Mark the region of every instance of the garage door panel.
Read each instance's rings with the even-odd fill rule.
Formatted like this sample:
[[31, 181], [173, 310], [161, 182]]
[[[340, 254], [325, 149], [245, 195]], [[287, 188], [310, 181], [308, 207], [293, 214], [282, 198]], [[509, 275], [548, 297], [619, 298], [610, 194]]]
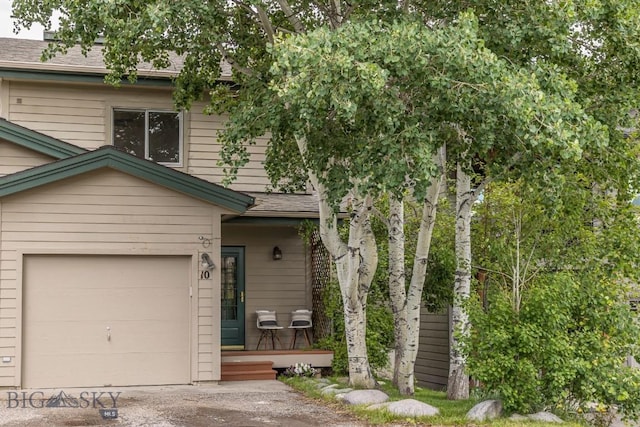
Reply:
[[[136, 289], [118, 292], [107, 290], [101, 293], [81, 291], [72, 294], [54, 293], [45, 293], [31, 297], [29, 302], [25, 304], [26, 311], [30, 312], [30, 320], [36, 321], [50, 322], [53, 315], [59, 321], [111, 321], [112, 319], [133, 320], [141, 318], [148, 319], [162, 319], [169, 315], [175, 320], [185, 320], [189, 315], [181, 310], [175, 311], [176, 302], [190, 298], [186, 282], [183, 289], [174, 290]], [[61, 306], [65, 307], [64, 311], [59, 310]], [[154, 292], [150, 297], [149, 292]]]
[[[189, 345], [189, 337], [187, 333], [183, 335], [174, 329], [188, 330], [188, 323], [178, 324], [172, 322], [149, 321], [123, 322], [110, 322], [110, 332], [103, 325], [79, 324], [72, 322], [64, 322], [58, 323], [59, 328], [49, 328], [47, 324], [30, 323], [32, 331], [45, 331], [31, 337], [31, 340], [38, 341], [35, 351], [39, 349], [43, 354], [52, 355], [66, 355], [70, 357], [77, 353], [86, 352], [91, 348], [93, 354], [113, 353], [154, 352], [168, 351], [182, 353]], [[180, 339], [172, 339], [179, 334]], [[72, 330], [74, 337], [70, 336]]]
[[24, 263], [24, 338], [23, 387], [38, 387], [167, 384], [184, 384], [190, 381], [189, 347], [190, 307], [189, 289], [191, 261], [189, 257], [125, 256], [26, 256]]

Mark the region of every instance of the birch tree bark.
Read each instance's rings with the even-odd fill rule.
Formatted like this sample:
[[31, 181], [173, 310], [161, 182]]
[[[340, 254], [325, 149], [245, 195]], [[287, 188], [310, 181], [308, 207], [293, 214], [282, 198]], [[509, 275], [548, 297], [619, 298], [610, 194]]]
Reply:
[[[309, 178], [317, 194], [319, 206], [319, 232], [322, 240], [333, 260], [342, 296], [345, 325], [345, 336], [347, 344], [348, 364], [350, 385], [365, 388], [373, 388], [376, 384], [369, 363], [366, 344], [366, 306], [368, 293], [377, 265], [377, 250], [370, 223], [372, 201], [370, 197], [361, 198], [356, 195], [352, 198], [353, 208], [350, 220], [348, 244], [342, 240], [338, 232], [337, 217], [328, 201], [326, 188], [313, 171], [309, 170]], [[307, 151], [306, 139], [297, 136], [296, 141], [303, 158]]]
[[389, 278], [390, 296], [394, 320], [395, 359], [393, 383], [403, 395], [413, 395], [415, 390], [415, 363], [419, 347], [420, 313], [422, 294], [426, 276], [427, 263], [436, 217], [438, 198], [445, 182], [444, 166], [446, 154], [444, 146], [439, 149], [434, 159], [439, 169], [438, 175], [433, 178], [424, 201], [411, 279], [408, 289], [405, 292], [404, 240], [404, 213], [402, 201], [394, 198], [390, 199], [389, 234]]
[[468, 334], [469, 328], [469, 322], [468, 315], [462, 305], [463, 301], [469, 297], [471, 280], [471, 232], [470, 228], [471, 212], [471, 206], [474, 200], [474, 196], [471, 190], [471, 182], [470, 177], [459, 162], [457, 166], [456, 187], [456, 226], [455, 247], [457, 262], [454, 287], [454, 299], [452, 311], [450, 350], [450, 363], [447, 390], [448, 399], [454, 400], [467, 399], [469, 395], [469, 379], [465, 371], [466, 359], [461, 350], [459, 336]]

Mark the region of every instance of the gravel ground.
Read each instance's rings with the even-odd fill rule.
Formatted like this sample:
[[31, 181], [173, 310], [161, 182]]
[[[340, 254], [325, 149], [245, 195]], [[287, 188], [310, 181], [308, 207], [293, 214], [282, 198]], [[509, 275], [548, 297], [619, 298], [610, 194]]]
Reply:
[[[278, 381], [245, 381], [241, 382], [226, 382], [215, 385], [88, 389], [65, 389], [65, 402], [72, 405], [89, 406], [82, 408], [75, 407], [37, 408], [30, 407], [43, 405], [42, 397], [48, 398], [58, 394], [61, 390], [41, 390], [42, 394], [36, 393], [30, 402], [28, 398], [34, 390], [16, 391], [0, 391], [0, 426], [14, 427], [57, 426], [145, 426], [162, 427], [185, 426], [228, 426], [247, 427], [272, 425], [277, 426], [309, 427], [313, 426], [342, 427], [367, 425], [344, 413], [338, 413], [333, 409], [310, 400]], [[105, 421], [99, 413], [101, 403], [107, 410], [113, 406], [113, 399], [108, 393], [115, 397], [119, 418]], [[98, 398], [94, 408], [94, 396]]]

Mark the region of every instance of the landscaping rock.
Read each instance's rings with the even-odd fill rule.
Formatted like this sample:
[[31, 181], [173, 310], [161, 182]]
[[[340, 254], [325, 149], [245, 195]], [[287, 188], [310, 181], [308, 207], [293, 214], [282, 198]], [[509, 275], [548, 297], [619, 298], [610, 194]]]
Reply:
[[378, 390], [356, 390], [345, 394], [343, 399], [345, 403], [353, 405], [366, 404], [370, 404], [381, 403], [387, 401], [390, 397], [385, 393]]
[[528, 420], [528, 418], [527, 417], [520, 414], [514, 413], [509, 418], [510, 420], [517, 421], [521, 421]]
[[354, 390], [350, 388], [346, 388], [344, 389], [340, 389], [335, 393], [334, 397], [339, 400], [344, 401], [344, 396], [348, 393]]
[[331, 389], [335, 389], [339, 387], [339, 385], [337, 384], [332, 384], [328, 385], [324, 384], [320, 384], [319, 383], [318, 388], [320, 388], [322, 393], [324, 393], [325, 390]]
[[563, 420], [558, 417], [555, 415], [549, 412], [543, 411], [534, 414], [528, 415], [526, 417], [532, 420], [543, 422], [556, 423], [563, 423]]
[[323, 389], [322, 390], [322, 394], [325, 395], [330, 395], [345, 394], [350, 392], [354, 390], [350, 388], [345, 388], [343, 389], [335, 387], [328, 387]]
[[393, 402], [381, 402], [383, 403], [379, 403], [373, 404], [371, 405], [366, 408], [368, 410], [372, 410], [385, 409]]
[[439, 409], [425, 403], [412, 399], [406, 399], [389, 403], [387, 407], [388, 411], [396, 415], [408, 417], [434, 416], [439, 414]]
[[501, 401], [497, 400], [487, 400], [477, 404], [467, 412], [466, 417], [467, 419], [475, 421], [481, 421], [494, 419], [500, 417], [502, 413], [502, 405]]

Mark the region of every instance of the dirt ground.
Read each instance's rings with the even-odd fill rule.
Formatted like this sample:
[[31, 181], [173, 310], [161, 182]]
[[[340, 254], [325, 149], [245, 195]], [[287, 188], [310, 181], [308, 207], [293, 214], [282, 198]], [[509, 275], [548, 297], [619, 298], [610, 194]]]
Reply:
[[[14, 427], [59, 426], [146, 426], [161, 427], [184, 426], [235, 426], [239, 427], [276, 426], [310, 427], [315, 426], [335, 427], [360, 426], [366, 425], [350, 416], [313, 401], [297, 393], [284, 384], [277, 381], [245, 381], [241, 382], [226, 382], [215, 385], [85, 389], [0, 391], [0, 426]], [[117, 408], [117, 419], [104, 420], [99, 409], [109, 410]], [[43, 407], [48, 403], [59, 407]]]

